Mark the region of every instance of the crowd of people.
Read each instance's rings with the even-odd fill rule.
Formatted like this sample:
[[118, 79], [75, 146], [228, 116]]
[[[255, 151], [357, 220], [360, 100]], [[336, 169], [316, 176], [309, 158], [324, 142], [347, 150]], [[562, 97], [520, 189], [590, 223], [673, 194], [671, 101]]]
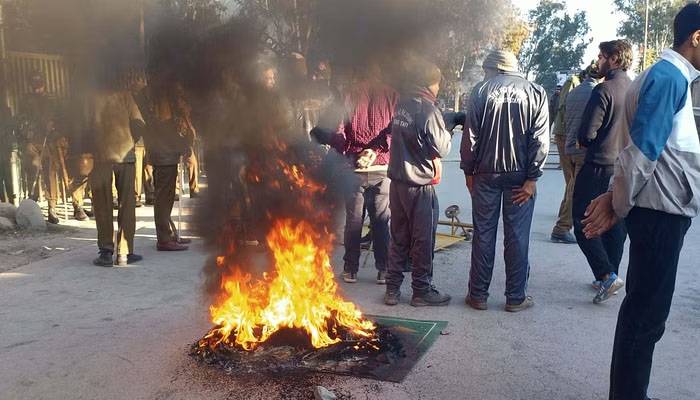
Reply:
[[[506, 269], [506, 311], [517, 312], [534, 306], [534, 299], [526, 293], [530, 269], [528, 254], [537, 182], [549, 151], [550, 131], [554, 134], [566, 183], [565, 193], [551, 238], [556, 243], [577, 243], [593, 272], [594, 303], [604, 302], [626, 285], [618, 275], [628, 234], [630, 243], [626, 293], [618, 318], [611, 371], [610, 399], [646, 400], [654, 348], [663, 334], [672, 299], [680, 251], [692, 220], [700, 209], [700, 139], [693, 112], [691, 85], [700, 75], [700, 4], [690, 3], [675, 16], [673, 48], [663, 52], [657, 62], [632, 81], [627, 72], [632, 65], [632, 47], [625, 39], [600, 43], [598, 61], [567, 81], [550, 114], [546, 91], [517, 72], [516, 56], [506, 51], [492, 51], [483, 62], [484, 80], [475, 86], [466, 105], [466, 113], [440, 113], [435, 105], [441, 82], [440, 70], [430, 63], [420, 67], [411, 87], [396, 99], [395, 93], [377, 81], [373, 90], [361, 85], [350, 98], [350, 117], [338, 132], [330, 133], [317, 129], [315, 137], [346, 155], [356, 168], [357, 188], [347, 199], [344, 281], [356, 283], [363, 193], [371, 223], [378, 283], [386, 285], [385, 304], [398, 305], [404, 272], [412, 272], [412, 306], [445, 306], [451, 297], [433, 287], [433, 263], [438, 205], [434, 187], [441, 180], [441, 161], [450, 151], [452, 129], [462, 124], [461, 163], [471, 201], [474, 230], [466, 305], [478, 310], [486, 310], [494, 262], [499, 213], [503, 214], [504, 254]], [[386, 241], [387, 223], [391, 231]]]
[[[700, 4], [685, 5], [674, 21], [674, 47], [661, 54], [661, 59], [632, 82], [627, 72], [632, 65], [632, 47], [624, 39], [602, 42], [597, 61], [565, 83], [551, 109], [545, 90], [519, 73], [516, 55], [504, 50], [492, 50], [483, 62], [484, 79], [473, 88], [463, 112], [443, 113], [437, 106], [443, 74], [436, 65], [420, 57], [410, 62], [400, 88], [392, 87], [380, 65], [370, 64], [356, 70], [349, 84], [333, 94], [329, 88], [328, 65], [320, 62], [318, 70], [326, 98], [335, 97], [344, 117], [337, 121], [316, 107], [313, 115], [297, 115], [283, 123], [301, 123], [312, 139], [344, 157], [354, 179], [345, 194], [344, 264], [342, 280], [356, 284], [362, 245], [363, 220], [368, 216], [378, 284], [386, 285], [384, 304], [399, 305], [404, 274], [411, 272], [411, 306], [446, 306], [452, 299], [433, 285], [433, 263], [439, 208], [435, 187], [442, 179], [442, 160], [450, 154], [454, 128], [463, 127], [460, 155], [467, 195], [471, 196], [474, 229], [466, 304], [476, 310], [487, 310], [500, 215], [503, 219], [506, 282], [506, 312], [520, 312], [536, 304], [528, 292], [530, 235], [537, 191], [553, 133], [566, 185], [557, 222], [551, 234], [552, 242], [578, 244], [593, 273], [594, 303], [604, 302], [626, 285], [619, 275], [625, 241], [630, 239], [626, 294], [618, 317], [611, 376], [611, 399], [645, 399], [655, 343], [662, 337], [672, 298], [678, 261], [685, 235], [700, 207], [700, 142], [691, 104], [691, 84], [700, 74]], [[187, 166], [190, 198], [198, 195], [197, 133], [188, 96], [181, 82], [164, 71], [147, 76], [136, 72], [106, 80], [87, 96], [78, 119], [61, 110], [47, 94], [42, 74], [31, 75], [31, 90], [14, 119], [3, 109], [3, 130], [17, 131], [17, 143], [1, 142], [3, 201], [12, 201], [16, 195], [5, 167], [13, 145], [21, 148], [23, 185], [28, 197], [38, 200], [42, 193], [48, 203], [48, 223], [58, 223], [57, 206], [60, 187], [71, 197], [76, 220], [96, 219], [99, 255], [94, 264], [102, 266], [125, 265], [142, 260], [134, 251], [135, 213], [145, 188], [145, 204], [153, 204], [158, 251], [185, 251], [190, 240], [180, 237], [171, 218], [181, 164]], [[257, 78], [265, 105], [278, 102], [276, 67], [260, 65]], [[93, 143], [68, 138], [64, 132], [89, 130]], [[92, 198], [91, 212], [82, 205], [88, 187]], [[116, 236], [113, 227], [113, 208], [118, 210]], [[257, 245], [257, 237], [252, 234], [248, 244]]]
[[[155, 79], [147, 86], [145, 74], [133, 71], [102, 80], [101, 85], [90, 93], [79, 107], [66, 106], [48, 94], [44, 77], [40, 71], [34, 71], [29, 78], [30, 92], [23, 98], [17, 115], [13, 118], [5, 111], [2, 150], [3, 166], [2, 201], [12, 202], [23, 194], [37, 202], [43, 197], [48, 203], [47, 221], [51, 224], [59, 224], [57, 205], [61, 191], [72, 202], [74, 219], [81, 221], [94, 218], [97, 227], [99, 256], [93, 263], [100, 266], [123, 265], [139, 261], [142, 257], [134, 252], [135, 208], [141, 207], [144, 196], [146, 205], [153, 205], [159, 252], [186, 250], [189, 239], [180, 237], [170, 217], [175, 199], [179, 164], [188, 173], [189, 197], [193, 198], [199, 195], [198, 180], [199, 172], [195, 150], [196, 132], [192, 123], [191, 110], [180, 85], [162, 82]], [[9, 162], [13, 149], [20, 159], [20, 179], [13, 180], [9, 174], [13, 166]], [[113, 230], [113, 208], [118, 210], [118, 230], [115, 238]], [[85, 208], [82, 199], [90, 192], [91, 208]]]

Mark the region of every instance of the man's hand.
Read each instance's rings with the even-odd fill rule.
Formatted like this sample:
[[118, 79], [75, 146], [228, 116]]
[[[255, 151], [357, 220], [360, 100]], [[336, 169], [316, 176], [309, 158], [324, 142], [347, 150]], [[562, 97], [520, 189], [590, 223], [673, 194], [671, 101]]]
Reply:
[[364, 149], [359, 155], [356, 165], [357, 168], [364, 169], [369, 168], [376, 161], [377, 155], [372, 149]]
[[473, 194], [473, 176], [467, 175], [466, 178], [466, 185], [470, 194]]
[[586, 218], [582, 220], [584, 227], [583, 231], [587, 239], [596, 238], [611, 229], [619, 220], [613, 209], [612, 201], [613, 199], [612, 192], [608, 192], [593, 200], [587, 208], [584, 214]]
[[522, 187], [513, 189], [514, 196], [513, 194], [512, 200], [515, 205], [521, 206], [526, 203], [535, 195], [536, 191], [536, 181], [532, 180], [527, 180]]

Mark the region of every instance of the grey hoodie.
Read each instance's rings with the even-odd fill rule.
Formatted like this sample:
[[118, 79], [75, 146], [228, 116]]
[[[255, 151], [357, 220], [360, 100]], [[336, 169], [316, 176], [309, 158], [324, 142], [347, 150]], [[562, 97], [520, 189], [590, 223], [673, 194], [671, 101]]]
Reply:
[[414, 186], [430, 185], [440, 173], [440, 161], [436, 160], [447, 156], [451, 148], [451, 134], [446, 128], [442, 115], [434, 103], [435, 99], [426, 89], [403, 98], [397, 106], [392, 123], [389, 167], [388, 168], [388, 177], [394, 181]]

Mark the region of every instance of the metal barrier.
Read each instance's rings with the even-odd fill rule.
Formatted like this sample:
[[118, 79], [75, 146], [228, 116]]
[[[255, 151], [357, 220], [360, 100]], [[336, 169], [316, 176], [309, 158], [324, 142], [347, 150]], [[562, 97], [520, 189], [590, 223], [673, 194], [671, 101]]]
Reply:
[[45, 80], [46, 84], [46, 90], [51, 97], [62, 99], [67, 98], [70, 92], [70, 75], [63, 57], [59, 55], [19, 52], [8, 51], [7, 54], [7, 62], [6, 66], [9, 98], [9, 105], [13, 112], [13, 114], [17, 114], [23, 96], [30, 92], [29, 81], [31, 75], [37, 71], [41, 73]]

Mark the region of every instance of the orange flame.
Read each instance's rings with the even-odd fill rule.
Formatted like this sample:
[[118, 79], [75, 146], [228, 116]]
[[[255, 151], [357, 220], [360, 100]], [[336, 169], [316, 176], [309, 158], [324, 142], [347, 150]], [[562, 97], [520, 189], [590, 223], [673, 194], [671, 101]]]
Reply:
[[[341, 327], [357, 336], [371, 337], [375, 328], [371, 321], [365, 320], [353, 303], [343, 300], [338, 294], [330, 262], [329, 252], [332, 247], [332, 236], [326, 233], [322, 238], [307, 221], [296, 222], [287, 219], [276, 222], [267, 237], [267, 243], [273, 254], [276, 268], [273, 273], [253, 282], [250, 274], [244, 274], [236, 267], [233, 274], [222, 278], [222, 292], [219, 303], [210, 307], [212, 322], [217, 325], [205, 338], [217, 344], [235, 344], [246, 350], [252, 350], [282, 328], [303, 329], [309, 336], [313, 347], [322, 348], [341, 341], [337, 329]], [[226, 258], [219, 255], [216, 263], [225, 267]], [[291, 170], [296, 182], [303, 181], [303, 177]]]

